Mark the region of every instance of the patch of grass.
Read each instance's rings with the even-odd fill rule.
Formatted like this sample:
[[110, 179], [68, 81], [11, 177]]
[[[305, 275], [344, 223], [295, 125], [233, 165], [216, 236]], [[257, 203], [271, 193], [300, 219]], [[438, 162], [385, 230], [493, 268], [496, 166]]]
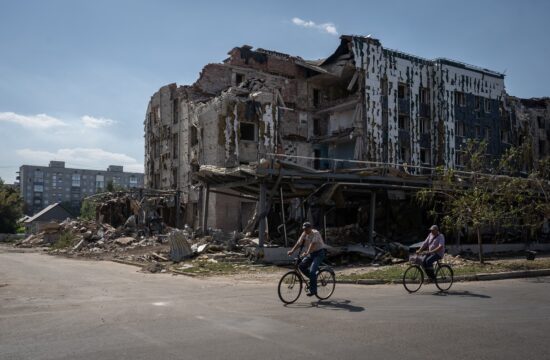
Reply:
[[394, 280], [401, 279], [406, 268], [400, 265], [391, 266], [362, 273], [340, 274], [336, 270], [336, 276], [337, 280], [346, 281], [354, 281], [366, 279], [373, 280], [386, 280], [390, 282]]
[[67, 231], [62, 233], [58, 239], [52, 246], [53, 249], [64, 249], [70, 246], [72, 246], [75, 238], [75, 236], [70, 232]]
[[184, 273], [207, 277], [210, 276], [219, 276], [240, 274], [249, 273], [270, 273], [279, 271], [279, 267], [268, 265], [256, 265], [244, 263], [235, 263], [219, 261], [216, 262], [205, 259], [198, 259], [187, 262], [178, 264], [172, 267], [173, 270]]
[[180, 266], [174, 268], [181, 272], [205, 276], [225, 275], [229, 275], [241, 272], [245, 268], [249, 269], [247, 265], [236, 264], [227, 262], [216, 262], [200, 259], [202, 260], [195, 260], [190, 262], [192, 263], [187, 263], [188, 266], [191, 265], [190, 267]]
[[[486, 273], [496, 273], [514, 271], [544, 269], [550, 269], [550, 258], [541, 258], [534, 261], [523, 260], [511, 261], [493, 261], [482, 264], [473, 262], [463, 265], [451, 265], [455, 276], [464, 275], [472, 275]], [[349, 281], [354, 281], [367, 279], [370, 280], [383, 280], [389, 282], [401, 279], [405, 270], [409, 264], [400, 265], [396, 265], [361, 273], [345, 274], [339, 274], [336, 272], [338, 280]]]

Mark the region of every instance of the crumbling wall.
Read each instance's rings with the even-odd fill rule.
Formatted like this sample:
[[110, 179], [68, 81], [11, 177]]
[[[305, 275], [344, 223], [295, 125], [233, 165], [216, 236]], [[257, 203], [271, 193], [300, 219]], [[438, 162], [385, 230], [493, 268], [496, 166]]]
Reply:
[[[384, 49], [377, 39], [358, 37], [352, 37], [351, 44], [356, 67], [364, 71], [365, 101], [364, 105], [365, 133], [365, 148], [370, 160], [381, 161], [386, 158], [391, 163], [404, 162], [400, 158], [399, 147], [405, 137], [409, 136], [410, 160], [413, 165], [420, 165], [420, 147], [421, 139], [420, 122], [421, 114], [420, 110], [421, 88], [428, 88], [430, 92], [431, 114], [431, 152], [440, 158], [435, 164], [439, 163], [452, 168], [455, 164], [455, 91], [500, 101], [505, 93], [503, 76], [483, 69], [476, 70], [467, 65], [443, 60], [430, 61], [391, 50]], [[400, 113], [408, 117], [408, 134], [399, 129], [398, 117]], [[399, 83], [404, 83], [408, 94], [405, 98], [399, 99], [398, 92]], [[381, 84], [387, 80], [387, 105]], [[387, 124], [384, 124], [383, 113], [387, 111]], [[384, 139], [388, 145], [386, 151], [384, 145]], [[382, 152], [387, 151], [387, 156]]]
[[[397, 53], [385, 50], [377, 40], [365, 38], [353, 37], [352, 48], [356, 67], [365, 71], [364, 85], [365, 89], [364, 118], [366, 123], [365, 134], [365, 146], [369, 159], [375, 161], [386, 161], [391, 163], [408, 162], [409, 159], [401, 159], [400, 146], [399, 114], [404, 114], [408, 118], [407, 131], [403, 136], [409, 136], [410, 162], [414, 165], [420, 165], [420, 131], [419, 126], [420, 110], [420, 88], [429, 88], [430, 75], [429, 68], [425, 60], [417, 58], [401, 58]], [[407, 85], [407, 97], [400, 102], [398, 94], [399, 82]], [[382, 88], [384, 82], [386, 89]]]
[[[483, 72], [470, 70], [466, 68], [462, 68], [447, 64], [438, 61], [436, 64], [439, 74], [438, 80], [440, 81], [437, 85], [438, 88], [435, 105], [440, 111], [435, 111], [438, 117], [434, 118], [434, 122], [442, 121], [444, 129], [443, 130], [445, 149], [437, 149], [444, 154], [443, 160], [445, 167], [455, 167], [455, 154], [456, 150], [455, 129], [455, 103], [456, 99], [455, 92], [460, 92], [477, 96], [486, 99], [496, 100], [500, 103], [505, 95], [504, 81], [503, 77], [491, 76]], [[497, 129], [497, 136], [501, 135]]]
[[515, 142], [518, 143], [528, 142], [531, 147], [533, 160], [538, 160], [550, 155], [550, 98], [544, 98], [522, 99], [514, 97], [507, 97], [507, 109], [509, 110], [515, 135]]

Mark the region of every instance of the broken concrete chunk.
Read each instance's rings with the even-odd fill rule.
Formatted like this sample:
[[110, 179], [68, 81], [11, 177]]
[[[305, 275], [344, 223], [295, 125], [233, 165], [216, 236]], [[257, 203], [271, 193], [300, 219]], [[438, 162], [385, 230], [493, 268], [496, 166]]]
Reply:
[[135, 238], [131, 237], [123, 237], [119, 238], [114, 241], [115, 243], [123, 246], [127, 246], [134, 242], [135, 240]]

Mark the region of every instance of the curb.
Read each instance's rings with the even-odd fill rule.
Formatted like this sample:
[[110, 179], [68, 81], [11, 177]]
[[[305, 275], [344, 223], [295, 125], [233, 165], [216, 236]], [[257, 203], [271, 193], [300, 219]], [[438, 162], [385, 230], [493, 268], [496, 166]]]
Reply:
[[[453, 277], [455, 282], [460, 281], [460, 282], [471, 281], [487, 281], [507, 279], [536, 277], [545, 276], [550, 276], [550, 269], [540, 269], [536, 270], [515, 271], [498, 273], [484, 273], [469, 275], [462, 275]], [[371, 279], [360, 279], [358, 280], [337, 280], [336, 283], [341, 284], [370, 285], [377, 285], [401, 283], [402, 279], [389, 279], [385, 280]]]

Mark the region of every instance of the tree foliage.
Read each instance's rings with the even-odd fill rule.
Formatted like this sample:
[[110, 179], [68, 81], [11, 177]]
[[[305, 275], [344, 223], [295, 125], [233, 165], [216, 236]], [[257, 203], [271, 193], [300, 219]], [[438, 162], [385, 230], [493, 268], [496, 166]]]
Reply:
[[[545, 219], [550, 215], [548, 191], [550, 186], [546, 178], [548, 170], [547, 160], [542, 160], [535, 169], [525, 163], [525, 155], [530, 149], [526, 146], [509, 149], [504, 153], [499, 162], [492, 166], [486, 154], [486, 143], [469, 140], [464, 149], [465, 161], [465, 171], [439, 169], [432, 187], [418, 192], [417, 199], [424, 205], [431, 205], [430, 214], [446, 228], [457, 233], [464, 228], [472, 229], [477, 238], [479, 249], [479, 260], [483, 263], [483, 252], [482, 233], [485, 228], [502, 229], [506, 231], [519, 231], [532, 236], [542, 225]], [[526, 169], [530, 169], [531, 173], [527, 176]]]
[[97, 203], [91, 199], [84, 199], [81, 206], [80, 213], [80, 217], [85, 220], [95, 220], [96, 216], [96, 211]]
[[17, 190], [4, 185], [4, 182], [0, 178], [0, 233], [14, 233], [17, 229], [17, 220], [22, 217], [22, 212], [23, 202]]

